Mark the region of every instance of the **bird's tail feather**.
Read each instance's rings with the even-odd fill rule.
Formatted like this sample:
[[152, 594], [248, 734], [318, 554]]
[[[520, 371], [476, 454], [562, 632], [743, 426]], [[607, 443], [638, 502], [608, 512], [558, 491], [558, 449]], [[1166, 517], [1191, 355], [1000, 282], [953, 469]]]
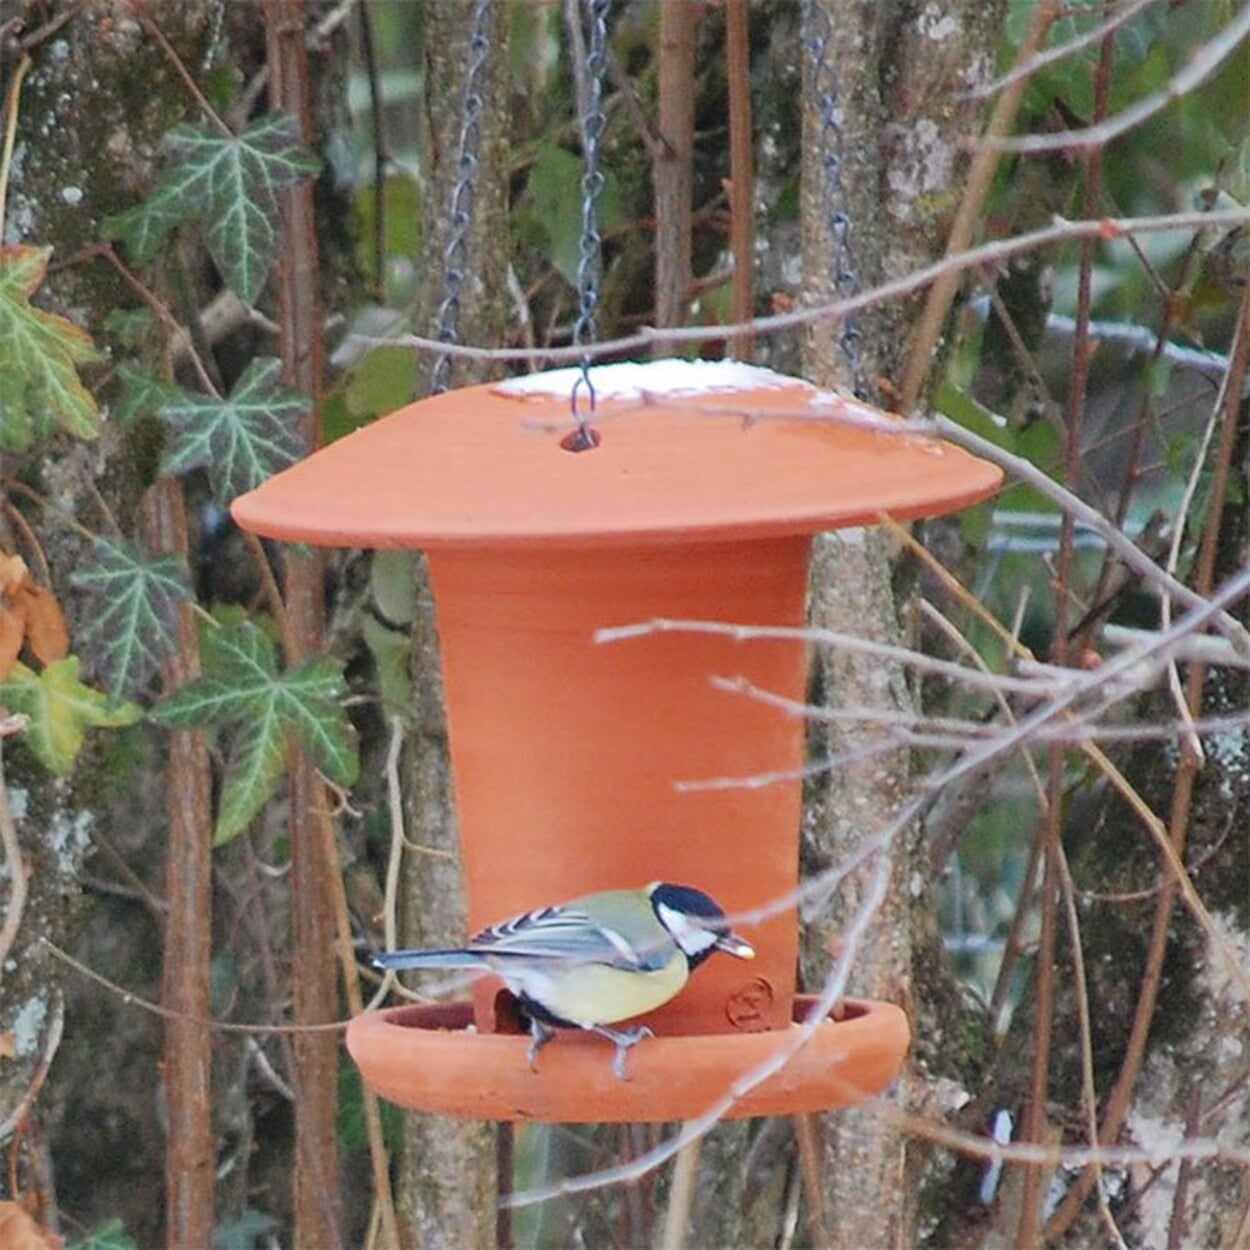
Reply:
[[377, 968], [385, 970], [400, 970], [414, 968], [450, 969], [481, 968], [488, 966], [480, 954], [464, 950], [448, 949], [444, 950], [400, 950], [392, 952], [375, 952], [371, 957], [371, 963]]

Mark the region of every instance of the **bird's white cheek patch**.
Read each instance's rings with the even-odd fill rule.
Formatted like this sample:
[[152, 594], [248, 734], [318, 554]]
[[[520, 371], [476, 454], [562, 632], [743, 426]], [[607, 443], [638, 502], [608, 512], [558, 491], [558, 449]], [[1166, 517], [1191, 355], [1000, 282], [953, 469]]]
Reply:
[[711, 949], [716, 943], [716, 935], [709, 930], [697, 924], [692, 924], [685, 914], [660, 903], [657, 909], [661, 921], [670, 932], [676, 942], [687, 955], [696, 955]]
[[678, 939], [690, 930], [691, 926], [685, 914], [672, 908], [661, 902], [657, 909], [661, 921], [673, 936]]

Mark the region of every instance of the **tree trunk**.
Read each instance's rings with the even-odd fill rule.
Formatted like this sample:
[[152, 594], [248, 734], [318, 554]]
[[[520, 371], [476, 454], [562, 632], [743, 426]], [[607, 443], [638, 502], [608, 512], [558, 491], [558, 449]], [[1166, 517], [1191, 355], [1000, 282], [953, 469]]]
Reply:
[[[215, 1140], [210, 1089], [212, 1037], [209, 1027], [212, 920], [212, 814], [210, 762], [206, 735], [197, 731], [171, 731], [166, 779], [169, 815], [168, 854], [165, 877], [169, 910], [164, 931], [162, 1005], [173, 1014], [165, 1022], [163, 1086], [169, 1126], [165, 1159], [166, 1245], [172, 1250], [211, 1242], [214, 1223]], [[185, 501], [180, 487], [174, 479], [163, 479], [150, 490], [144, 502], [152, 551], [189, 557]], [[164, 686], [171, 691], [200, 675], [198, 633], [190, 606], [180, 611], [178, 655], [165, 667]]]
[[[464, 941], [466, 919], [442, 699], [435, 612], [424, 561], [419, 562], [414, 646], [414, 710], [403, 775], [409, 837], [431, 853], [407, 856], [403, 886], [404, 945], [451, 945]], [[496, 1243], [496, 1134], [493, 1125], [411, 1114], [405, 1117], [403, 1164], [398, 1186], [398, 1202], [409, 1246], [429, 1250], [487, 1247]], [[432, 327], [447, 292], [444, 272], [459, 154], [474, 13], [474, 0], [457, 0], [424, 8], [424, 147], [427, 154], [423, 230], [425, 269], [418, 325]], [[494, 242], [507, 236], [507, 6], [495, 4], [487, 20], [489, 51], [481, 82], [480, 152], [472, 189], [474, 212], [468, 236], [457, 332], [463, 342], [492, 345], [500, 341], [506, 320], [504, 300], [507, 251]], [[452, 362], [450, 380], [460, 386], [489, 376], [479, 367]], [[418, 394], [428, 390], [435, 361], [423, 356], [418, 365]]]
[[[321, 1025], [341, 1017], [335, 949], [334, 880], [337, 865], [328, 861], [324, 850], [334, 840], [329, 828], [333, 801], [313, 764], [302, 751], [293, 748], [289, 762], [293, 1012], [296, 1025]], [[296, 1134], [294, 1177], [295, 1243], [297, 1250], [322, 1250], [343, 1244], [337, 1136], [338, 1039], [330, 1032], [297, 1032], [293, 1043]], [[320, 396], [325, 367], [319, 262], [312, 184], [305, 180], [281, 193], [282, 243], [277, 274], [278, 312], [284, 381], [311, 399], [312, 413], [305, 431], [306, 448], [312, 452], [320, 442]], [[265, 0], [271, 106], [296, 118], [303, 144], [315, 146], [305, 35], [306, 8], [295, 0]], [[294, 667], [321, 649], [324, 637], [324, 561], [321, 553], [291, 551], [285, 562], [286, 662]]]
[[[15, 944], [0, 953], [0, 1036], [14, 1039], [17, 1055], [0, 1064], [0, 1143], [10, 1164], [4, 1196], [28, 1200], [56, 1225], [58, 1203], [79, 1221], [66, 1238], [117, 1217], [138, 1245], [174, 1244], [180, 1228], [200, 1243], [211, 1233], [214, 1148], [207, 1074], [211, 1038], [202, 1027], [175, 1020], [162, 1022], [64, 966], [43, 943], [45, 938], [136, 993], [202, 1017], [208, 964], [197, 965], [204, 948], [207, 838], [202, 827], [203, 744], [176, 733], [166, 756], [164, 731], [136, 732], [121, 785], [117, 757], [89, 742], [70, 780], [49, 777], [13, 738], [4, 741], [4, 800], [20, 843], [27, 892]], [[159, 157], [164, 129], [184, 115], [187, 87], [117, 6], [98, 4], [52, 13], [32, 3], [5, 6], [1, 75], [8, 91], [21, 39], [31, 58], [16, 117], [16, 160], [9, 172], [4, 244], [53, 247], [53, 270], [36, 297], [39, 306], [69, 315], [96, 338], [108, 315], [131, 300], [114, 270], [84, 257], [103, 216], [129, 207]], [[95, 501], [96, 488], [123, 525], [139, 515], [149, 468], [125, 433], [108, 425], [95, 445], [57, 438], [31, 468], [7, 454], [3, 549], [45, 560], [75, 632], [74, 599], [66, 581], [84, 549], [76, 522], [99, 529], [108, 523]], [[195, 62], [207, 47], [215, 4], [190, 0], [167, 13], [166, 31], [174, 45]], [[43, 509], [8, 487], [8, 474], [37, 485], [53, 505]], [[0, 919], [7, 915], [12, 898], [8, 847], [0, 862]], [[177, 769], [186, 787], [173, 795], [168, 780]]]
[[[691, 4], [660, 5], [658, 58], [659, 62], [658, 129], [653, 162], [656, 228], [655, 322], [660, 328], [685, 324], [691, 286], [691, 203], [693, 186], [692, 157], [694, 122], [694, 67], [696, 12]], [[662, 356], [669, 349], [658, 345], [657, 352]]]
[[[993, 61], [1004, 5], [954, 0], [928, 5], [919, 13], [909, 3], [812, 0], [805, 25], [805, 43], [823, 48], [821, 57], [805, 56], [802, 210], [805, 300], [821, 304], [908, 272], [939, 256], [957, 200], [965, 139], [976, 131], [976, 106], [952, 104]], [[830, 1247], [910, 1247], [916, 1243], [916, 1184], [907, 1141], [872, 1112], [854, 1110], [829, 1117], [824, 1127], [824, 1179]], [[928, 927], [912, 908], [931, 894], [912, 885], [928, 876], [914, 827], [893, 838], [884, 868], [874, 856], [843, 890], [830, 912], [809, 921], [804, 944], [804, 979], [819, 985], [829, 964], [828, 943], [855, 911], [874, 872], [887, 873], [886, 897], [856, 958], [850, 990], [906, 1006], [922, 1045], [928, 1006], [918, 999], [913, 962], [917, 933]], [[885, 829], [909, 793], [907, 753], [896, 752], [828, 770], [811, 785], [806, 806], [804, 875], [843, 861]], [[899, 642], [888, 538], [871, 530], [839, 532], [818, 541], [810, 601], [811, 624], [889, 642]], [[857, 326], [819, 324], [807, 336], [805, 373], [818, 383], [854, 386], [878, 400], [880, 380], [898, 378], [917, 299], [876, 307], [860, 317]], [[819, 698], [830, 706], [915, 714], [915, 703], [902, 671], [879, 660], [823, 654], [818, 662]], [[824, 725], [811, 734], [815, 758], [853, 748], [878, 734], [871, 725], [856, 732]], [[914, 1063], [890, 1096], [905, 1103], [913, 1098], [920, 1075]]]

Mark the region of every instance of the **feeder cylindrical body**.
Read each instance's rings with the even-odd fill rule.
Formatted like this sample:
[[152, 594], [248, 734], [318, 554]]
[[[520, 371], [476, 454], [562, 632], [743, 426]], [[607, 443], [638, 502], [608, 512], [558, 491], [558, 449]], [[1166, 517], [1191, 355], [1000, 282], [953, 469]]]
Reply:
[[[804, 693], [807, 648], [799, 638], [745, 638], [673, 628], [609, 643], [595, 640], [600, 628], [658, 621], [734, 622], [797, 628], [802, 624], [810, 539], [790, 537], [691, 544], [436, 552], [430, 556], [446, 687], [450, 739], [471, 927], [477, 928], [548, 901], [661, 879], [699, 887], [734, 915], [782, 899], [797, 886], [798, 775], [803, 753], [803, 720], [729, 686], [743, 684], [799, 703]], [[759, 926], [739, 926], [758, 951], [750, 964], [717, 955], [700, 968], [677, 1000], [647, 1020], [658, 1031], [704, 1033], [786, 1027], [790, 1023], [797, 951], [795, 912], [785, 907]], [[490, 987], [478, 992], [478, 1027], [491, 1028]]]

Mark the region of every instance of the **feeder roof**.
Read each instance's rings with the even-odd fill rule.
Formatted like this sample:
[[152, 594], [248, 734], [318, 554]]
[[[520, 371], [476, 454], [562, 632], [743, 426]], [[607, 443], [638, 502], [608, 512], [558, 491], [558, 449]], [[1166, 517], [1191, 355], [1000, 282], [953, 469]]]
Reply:
[[[875, 522], [883, 514], [902, 520], [942, 514], [982, 500], [998, 490], [999, 469], [937, 439], [902, 431], [899, 420], [858, 401], [762, 368], [731, 362], [665, 361], [597, 366], [590, 371], [596, 402], [592, 421], [601, 445], [581, 453], [564, 450], [560, 441], [575, 428], [570, 403], [583, 371], [564, 369], [451, 391], [410, 405], [314, 453], [234, 502], [232, 513], [242, 528], [269, 537], [327, 546], [448, 548], [489, 544], [554, 544], [669, 542], [803, 533]], [[582, 386], [577, 399], [585, 411], [589, 400]]]

